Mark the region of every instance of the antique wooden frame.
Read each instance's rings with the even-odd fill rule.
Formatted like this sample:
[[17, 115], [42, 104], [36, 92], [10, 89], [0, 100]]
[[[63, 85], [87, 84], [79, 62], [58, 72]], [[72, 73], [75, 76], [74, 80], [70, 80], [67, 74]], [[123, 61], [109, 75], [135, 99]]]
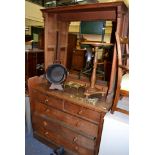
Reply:
[[[128, 31], [128, 9], [122, 0], [117, 2], [100, 3], [90, 4], [78, 5], [64, 6], [54, 7], [43, 9], [41, 10], [43, 14], [45, 27], [45, 45], [44, 49], [45, 53], [45, 69], [51, 64], [54, 62], [55, 55], [56, 51], [56, 34], [58, 30], [61, 37], [58, 41], [58, 50], [60, 53], [60, 59], [62, 64], [66, 66], [67, 54], [67, 44], [68, 36], [69, 24], [71, 21], [88, 20], [86, 21], [99, 20], [108, 20], [115, 21], [116, 23], [116, 32], [120, 35], [122, 36], [127, 35]], [[111, 102], [112, 99], [114, 94], [115, 81], [116, 77], [116, 44], [114, 47], [111, 75], [109, 85], [108, 87], [107, 102]]]

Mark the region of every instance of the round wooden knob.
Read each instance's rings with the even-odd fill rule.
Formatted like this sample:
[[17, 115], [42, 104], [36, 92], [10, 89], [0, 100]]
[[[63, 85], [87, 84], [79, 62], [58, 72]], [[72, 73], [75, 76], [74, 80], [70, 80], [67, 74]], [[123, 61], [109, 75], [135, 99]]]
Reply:
[[77, 113], [80, 115], [81, 115], [83, 111], [81, 110]]
[[75, 150], [78, 150], [78, 146], [77, 147], [76, 145]]
[[50, 134], [46, 131], [45, 134], [46, 135]]
[[46, 99], [45, 102], [46, 105], [48, 103], [48, 99]]
[[47, 112], [47, 113], [51, 110], [47, 108], [46, 110], [45, 108], [45, 112]]
[[73, 139], [73, 143], [75, 143], [78, 139], [79, 138], [75, 137]]
[[47, 122], [45, 121], [43, 121], [43, 125], [46, 126], [47, 126]]

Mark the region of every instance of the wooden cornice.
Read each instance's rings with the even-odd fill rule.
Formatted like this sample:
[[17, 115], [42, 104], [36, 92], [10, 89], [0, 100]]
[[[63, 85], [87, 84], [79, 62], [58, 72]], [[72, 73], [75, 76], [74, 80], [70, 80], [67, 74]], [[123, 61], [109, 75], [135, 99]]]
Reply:
[[41, 9], [42, 12], [53, 13], [63, 13], [78, 12], [96, 11], [107, 10], [105, 11], [112, 10], [118, 9], [116, 8], [119, 6], [121, 6], [122, 10], [127, 11], [125, 10], [129, 10], [128, 9], [123, 1], [118, 1], [116, 2], [112, 2], [100, 3], [90, 4], [86, 4], [80, 5], [82, 4], [77, 5], [61, 6], [54, 7], [44, 8], [46, 9]]

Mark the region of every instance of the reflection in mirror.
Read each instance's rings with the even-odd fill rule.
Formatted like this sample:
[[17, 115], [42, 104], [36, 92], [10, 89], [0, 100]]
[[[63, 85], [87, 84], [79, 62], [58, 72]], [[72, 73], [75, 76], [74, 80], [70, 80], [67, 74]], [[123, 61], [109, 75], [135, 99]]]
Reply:
[[[112, 32], [113, 26], [112, 21], [74, 21], [76, 22], [71, 22], [69, 27], [68, 40], [67, 60], [67, 64], [66, 66], [70, 73], [77, 74], [79, 77], [79, 79], [84, 77], [89, 79], [90, 80], [92, 72], [93, 67], [94, 55], [94, 49], [90, 47], [92, 46], [87, 45], [83, 45], [82, 42], [87, 41], [100, 42], [107, 43], [111, 43]], [[97, 50], [98, 55], [98, 60], [99, 64], [97, 65], [97, 69], [96, 73], [97, 79], [107, 81], [107, 83], [110, 79], [111, 69], [113, 50], [113, 47], [106, 48], [102, 47]]]

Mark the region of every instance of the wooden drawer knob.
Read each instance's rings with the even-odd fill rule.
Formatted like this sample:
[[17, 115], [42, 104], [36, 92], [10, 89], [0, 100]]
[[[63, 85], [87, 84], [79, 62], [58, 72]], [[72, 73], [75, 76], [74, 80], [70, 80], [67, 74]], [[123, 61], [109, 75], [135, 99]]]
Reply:
[[76, 145], [75, 150], [78, 150], [78, 146], [77, 147]]
[[73, 139], [73, 143], [75, 143], [78, 139], [79, 138], [75, 137]]
[[46, 131], [45, 134], [46, 135], [50, 134]]
[[46, 99], [45, 102], [46, 105], [48, 103], [48, 99]]
[[45, 112], [48, 112], [46, 113], [50, 112], [50, 109], [46, 108], [48, 109], [45, 109]]
[[84, 112], [81, 110], [77, 113], [80, 115]]
[[43, 121], [43, 125], [46, 126], [47, 126], [47, 122], [45, 121]]

